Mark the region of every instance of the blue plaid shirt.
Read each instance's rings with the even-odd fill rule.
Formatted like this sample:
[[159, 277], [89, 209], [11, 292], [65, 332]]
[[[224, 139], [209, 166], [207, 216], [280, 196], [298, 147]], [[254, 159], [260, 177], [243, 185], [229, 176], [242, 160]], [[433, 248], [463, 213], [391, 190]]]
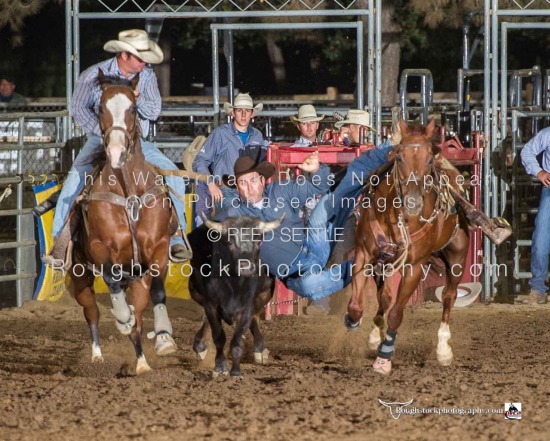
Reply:
[[[71, 112], [76, 123], [82, 127], [84, 133], [101, 136], [98, 117], [98, 109], [102, 91], [97, 80], [98, 72], [100, 68], [106, 76], [111, 76], [131, 80], [135, 75], [126, 78], [120, 70], [115, 57], [94, 65], [83, 71], [76, 82], [71, 104]], [[142, 136], [146, 137], [149, 132], [150, 120], [155, 120], [159, 117], [161, 109], [161, 97], [156, 76], [151, 68], [146, 67], [140, 74], [138, 85], [139, 95], [137, 101], [137, 107], [140, 123]]]

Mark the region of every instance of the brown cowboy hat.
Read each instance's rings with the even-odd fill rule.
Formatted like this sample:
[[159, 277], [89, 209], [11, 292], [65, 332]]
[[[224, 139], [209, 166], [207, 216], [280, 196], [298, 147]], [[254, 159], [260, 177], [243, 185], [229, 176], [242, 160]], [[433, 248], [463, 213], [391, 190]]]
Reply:
[[269, 179], [275, 172], [275, 167], [271, 163], [264, 161], [257, 164], [254, 160], [247, 156], [243, 156], [238, 159], [235, 163], [234, 168], [234, 173], [235, 179], [242, 175], [247, 173], [256, 172], [261, 175], [266, 179]]

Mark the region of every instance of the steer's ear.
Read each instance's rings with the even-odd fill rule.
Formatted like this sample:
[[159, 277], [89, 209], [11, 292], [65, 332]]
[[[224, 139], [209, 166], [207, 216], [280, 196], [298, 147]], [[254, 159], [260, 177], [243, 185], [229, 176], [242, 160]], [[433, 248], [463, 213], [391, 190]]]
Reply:
[[282, 222], [285, 217], [285, 213], [283, 213], [278, 219], [270, 222], [261, 222], [259, 226], [263, 233], [269, 232], [278, 228]]

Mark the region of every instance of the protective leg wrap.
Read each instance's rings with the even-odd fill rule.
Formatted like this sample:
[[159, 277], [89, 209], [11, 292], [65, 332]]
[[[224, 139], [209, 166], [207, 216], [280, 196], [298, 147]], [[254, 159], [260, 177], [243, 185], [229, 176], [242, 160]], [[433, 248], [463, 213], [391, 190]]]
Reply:
[[389, 359], [393, 356], [394, 352], [394, 348], [395, 340], [397, 333], [389, 330], [387, 330], [384, 339], [380, 345], [378, 349], [378, 356], [382, 358]]
[[121, 323], [127, 323], [130, 319], [132, 315], [132, 311], [126, 301], [126, 297], [124, 291], [119, 292], [110, 294], [113, 307], [111, 310], [112, 315]]
[[154, 328], [157, 335], [162, 332], [165, 332], [171, 335], [173, 331], [171, 322], [168, 316], [166, 305], [162, 304], [158, 304], [153, 308], [154, 316]]

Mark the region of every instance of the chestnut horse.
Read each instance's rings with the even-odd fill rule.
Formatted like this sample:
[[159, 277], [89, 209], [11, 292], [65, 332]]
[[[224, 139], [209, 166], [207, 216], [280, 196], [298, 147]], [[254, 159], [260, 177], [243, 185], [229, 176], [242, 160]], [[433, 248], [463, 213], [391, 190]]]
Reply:
[[[83, 215], [85, 227], [80, 230], [79, 240], [75, 241], [73, 256], [73, 267], [70, 271], [75, 298], [82, 307], [91, 332], [92, 344], [92, 361], [102, 360], [98, 329], [99, 313], [93, 289], [94, 275], [101, 275], [110, 291], [116, 327], [124, 335], [129, 335], [134, 346], [137, 358], [136, 372], [140, 374], [151, 370], [142, 351], [142, 316], [151, 296], [154, 305], [156, 344], [157, 354], [162, 355], [174, 352], [176, 347], [171, 335], [172, 329], [165, 305], [166, 296], [164, 283], [168, 267], [169, 245], [172, 208], [166, 189], [153, 166], [146, 162], [141, 149], [139, 120], [137, 114], [135, 88], [139, 80], [139, 74], [131, 81], [106, 77], [100, 69], [98, 79], [102, 92], [99, 108], [99, 122], [107, 160], [99, 175], [95, 176], [88, 195], [84, 197]], [[131, 289], [131, 306], [126, 302], [125, 287]], [[76, 271], [77, 265], [86, 271]]]
[[[441, 257], [445, 264], [447, 276], [442, 298], [443, 306], [442, 322], [438, 332], [437, 358], [441, 365], [450, 365], [454, 356], [449, 345], [450, 333], [449, 322], [451, 309], [457, 296], [457, 288], [463, 273], [469, 246], [468, 224], [458, 214], [448, 188], [449, 182], [444, 172], [436, 168], [432, 138], [436, 122], [431, 120], [427, 127], [416, 125], [409, 126], [401, 120], [402, 143], [396, 147], [394, 164], [380, 180], [380, 184], [370, 190], [363, 201], [363, 208], [356, 232], [355, 247], [355, 262], [352, 278], [352, 297], [349, 303], [346, 325], [351, 330], [359, 325], [363, 312], [363, 293], [368, 277], [373, 275], [377, 284], [379, 308], [374, 321], [375, 325], [369, 337], [369, 348], [378, 350], [378, 356], [373, 365], [375, 371], [389, 375], [397, 331], [402, 321], [404, 308], [423, 276], [423, 265], [427, 264], [434, 253], [441, 251]], [[384, 287], [384, 276], [399, 271], [402, 276], [395, 299]], [[384, 336], [383, 329], [385, 318], [387, 319], [387, 329]]]

